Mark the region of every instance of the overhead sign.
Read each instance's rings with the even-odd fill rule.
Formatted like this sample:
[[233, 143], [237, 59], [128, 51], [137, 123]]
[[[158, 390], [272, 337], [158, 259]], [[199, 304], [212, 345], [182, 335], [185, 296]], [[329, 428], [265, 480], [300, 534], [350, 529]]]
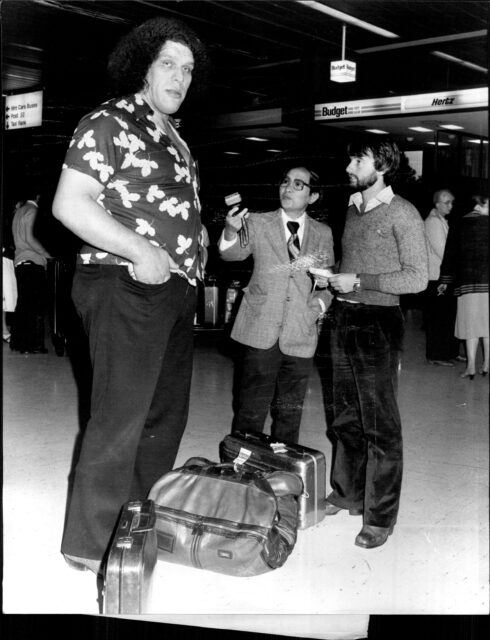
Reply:
[[5, 101], [5, 129], [9, 130], [40, 126], [42, 125], [42, 113], [43, 91], [35, 91], [35, 92], [6, 96]]
[[460, 90], [458, 91], [430, 93], [417, 95], [379, 98], [365, 100], [315, 104], [315, 121], [355, 118], [362, 118], [374, 116], [399, 115], [420, 112], [447, 111], [447, 110], [488, 107], [488, 87]]
[[346, 60], [341, 60], [337, 61], [332, 61], [330, 64], [330, 80], [341, 83], [350, 82], [355, 81], [356, 77], [356, 63]]

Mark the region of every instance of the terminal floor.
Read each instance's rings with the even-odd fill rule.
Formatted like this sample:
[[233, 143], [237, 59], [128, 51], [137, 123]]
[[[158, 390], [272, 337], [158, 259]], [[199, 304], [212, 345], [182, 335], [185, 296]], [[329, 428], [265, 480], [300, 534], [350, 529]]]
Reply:
[[[396, 529], [385, 545], [368, 551], [353, 545], [362, 520], [342, 512], [298, 533], [297, 546], [285, 565], [274, 572], [251, 578], [236, 578], [158, 562], [148, 619], [253, 630], [266, 615], [268, 633], [326, 638], [314, 626], [326, 616], [342, 626], [346, 617], [361, 624], [369, 614], [487, 614], [489, 609], [488, 552], [488, 450], [488, 379], [477, 374], [473, 381], [459, 378], [465, 363], [449, 368], [427, 365], [424, 354], [424, 337], [416, 310], [407, 313], [407, 331], [400, 379], [399, 402], [402, 416], [405, 460], [401, 506]], [[77, 572], [67, 566], [59, 552], [71, 460], [79, 425], [78, 391], [69, 357], [56, 355], [51, 344], [47, 355], [19, 355], [3, 345], [4, 414], [3, 419], [3, 509], [4, 543], [3, 612], [14, 614], [99, 614], [94, 574]], [[233, 364], [221, 334], [196, 334], [195, 364], [188, 425], [175, 466], [196, 455], [218, 460], [218, 444], [231, 427]], [[325, 436], [326, 427], [319, 374], [314, 370], [308, 389], [301, 429], [301, 443], [326, 453], [328, 474], [331, 447]]]

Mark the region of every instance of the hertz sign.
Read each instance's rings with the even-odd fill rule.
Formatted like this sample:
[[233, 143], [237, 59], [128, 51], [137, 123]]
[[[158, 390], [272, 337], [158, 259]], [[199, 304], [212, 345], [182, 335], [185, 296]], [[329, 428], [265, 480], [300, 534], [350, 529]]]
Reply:
[[451, 92], [443, 92], [405, 96], [391, 97], [365, 100], [317, 104], [315, 106], [315, 121], [325, 121], [338, 119], [376, 117], [387, 115], [401, 115], [418, 112], [444, 111], [458, 109], [479, 109], [488, 107], [488, 88], [469, 89]]
[[17, 129], [40, 126], [42, 125], [42, 115], [43, 91], [35, 91], [35, 92], [6, 96], [5, 101], [5, 129], [10, 130]]

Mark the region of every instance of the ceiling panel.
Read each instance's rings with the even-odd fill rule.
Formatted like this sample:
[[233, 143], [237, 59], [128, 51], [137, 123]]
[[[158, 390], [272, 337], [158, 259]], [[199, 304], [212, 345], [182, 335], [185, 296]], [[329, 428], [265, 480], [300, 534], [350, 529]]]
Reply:
[[[346, 57], [357, 64], [357, 82], [337, 85], [329, 77], [330, 61], [341, 59], [343, 21], [320, 12], [305, 3], [287, 0], [3, 0], [0, 5], [2, 24], [2, 78], [3, 94], [43, 88], [45, 124], [35, 131], [23, 133], [24, 141], [35, 135], [36, 153], [49, 148], [54, 150], [50, 156], [40, 155], [39, 163], [58, 171], [59, 160], [78, 118], [107, 97], [108, 83], [105, 70], [106, 58], [118, 39], [134, 25], [154, 16], [180, 17], [194, 28], [209, 47], [212, 70], [204, 99], [195, 103], [188, 97], [180, 114], [186, 135], [205, 165], [219, 167], [235, 162], [269, 162], [272, 148], [288, 152], [306, 136], [320, 144], [332, 134], [333, 127], [312, 123], [314, 103], [453, 90], [487, 85], [489, 5], [488, 1], [322, 0], [321, 5], [388, 30], [399, 37], [387, 38], [346, 22]], [[219, 127], [213, 126], [222, 115], [268, 109], [281, 111], [282, 117], [258, 127], [233, 124]], [[458, 113], [458, 117], [469, 132], [487, 135], [486, 113]], [[412, 123], [391, 118], [370, 123], [377, 128], [386, 129], [408, 144], [405, 128]], [[267, 138], [273, 144], [245, 141], [251, 133]], [[338, 124], [335, 128], [354, 129], [360, 123]], [[433, 55], [436, 50], [457, 59], [448, 60]], [[242, 154], [234, 160], [223, 152], [234, 150]]]

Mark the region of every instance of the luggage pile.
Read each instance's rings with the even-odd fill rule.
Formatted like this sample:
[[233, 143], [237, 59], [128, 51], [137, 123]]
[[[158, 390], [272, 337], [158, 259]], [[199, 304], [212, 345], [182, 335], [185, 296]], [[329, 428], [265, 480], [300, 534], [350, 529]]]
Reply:
[[164, 561], [234, 576], [254, 576], [279, 568], [284, 564], [294, 548], [298, 530], [315, 525], [324, 517], [326, 477], [325, 457], [321, 452], [294, 444], [274, 441], [270, 436], [257, 433], [234, 433], [225, 437], [219, 446], [220, 463], [197, 457], [191, 458], [183, 466], [163, 475], [151, 489], [147, 500], [130, 502], [123, 506], [106, 564], [104, 592], [104, 614], [144, 613], [151, 596], [151, 579], [158, 559]]

